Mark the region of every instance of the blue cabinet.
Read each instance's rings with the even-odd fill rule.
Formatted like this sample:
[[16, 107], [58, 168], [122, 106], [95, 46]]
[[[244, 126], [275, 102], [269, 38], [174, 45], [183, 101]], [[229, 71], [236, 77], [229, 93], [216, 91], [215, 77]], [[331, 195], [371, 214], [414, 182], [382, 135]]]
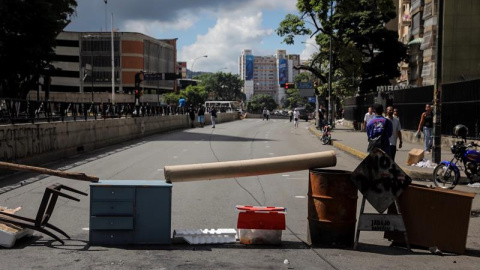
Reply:
[[160, 180], [102, 180], [98, 182], [90, 184], [90, 232], [89, 241], [91, 245], [112, 245], [135, 244], [171, 244], [171, 191], [172, 185]]

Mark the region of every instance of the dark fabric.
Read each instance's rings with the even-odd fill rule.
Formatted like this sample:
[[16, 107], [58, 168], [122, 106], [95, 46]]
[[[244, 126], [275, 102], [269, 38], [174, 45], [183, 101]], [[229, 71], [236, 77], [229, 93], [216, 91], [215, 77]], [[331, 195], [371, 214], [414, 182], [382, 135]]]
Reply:
[[369, 141], [369, 144], [367, 149], [369, 153], [375, 147], [382, 149], [385, 153], [390, 154], [390, 145], [389, 138], [392, 134], [393, 130], [393, 126], [391, 121], [387, 119], [382, 116], [377, 115], [371, 120], [367, 124], [366, 130]]
[[423, 127], [425, 127], [432, 128], [433, 126], [433, 114], [431, 113], [427, 114], [426, 115], [424, 121]]

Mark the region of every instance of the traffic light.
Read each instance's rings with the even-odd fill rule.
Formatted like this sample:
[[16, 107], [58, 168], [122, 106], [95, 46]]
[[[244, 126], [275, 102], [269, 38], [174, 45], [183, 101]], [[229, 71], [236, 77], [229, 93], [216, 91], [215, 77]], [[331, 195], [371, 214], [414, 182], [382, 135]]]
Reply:
[[135, 99], [139, 99], [140, 95], [140, 93], [138, 89], [135, 89]]
[[285, 89], [294, 89], [295, 87], [295, 83], [286, 83], [285, 85]]

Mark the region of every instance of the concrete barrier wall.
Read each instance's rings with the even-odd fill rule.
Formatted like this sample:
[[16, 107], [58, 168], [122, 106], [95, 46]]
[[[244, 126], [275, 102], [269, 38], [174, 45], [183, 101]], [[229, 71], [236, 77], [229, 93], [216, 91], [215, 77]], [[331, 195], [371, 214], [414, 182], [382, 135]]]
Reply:
[[[80, 152], [87, 151], [151, 135], [190, 127], [188, 115], [174, 115], [170, 116], [147, 117], [112, 119], [89, 121], [63, 122], [26, 124], [0, 126], [0, 160], [3, 161], [34, 165], [42, 164], [74, 155]], [[217, 123], [240, 120], [239, 113], [218, 113]], [[207, 125], [212, 123], [208, 113], [205, 117]]]

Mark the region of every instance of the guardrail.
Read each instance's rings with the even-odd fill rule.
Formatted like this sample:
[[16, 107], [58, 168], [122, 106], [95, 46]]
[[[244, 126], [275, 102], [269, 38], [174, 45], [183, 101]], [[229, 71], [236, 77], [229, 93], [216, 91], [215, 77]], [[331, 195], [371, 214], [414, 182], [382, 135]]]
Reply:
[[112, 118], [133, 117], [146, 117], [170, 115], [179, 113], [177, 106], [159, 105], [146, 103], [137, 105], [134, 103], [83, 103], [67, 102], [49, 101], [38, 101], [14, 99], [0, 99], [0, 124], [34, 123], [39, 122], [72, 121], [83, 121]]

